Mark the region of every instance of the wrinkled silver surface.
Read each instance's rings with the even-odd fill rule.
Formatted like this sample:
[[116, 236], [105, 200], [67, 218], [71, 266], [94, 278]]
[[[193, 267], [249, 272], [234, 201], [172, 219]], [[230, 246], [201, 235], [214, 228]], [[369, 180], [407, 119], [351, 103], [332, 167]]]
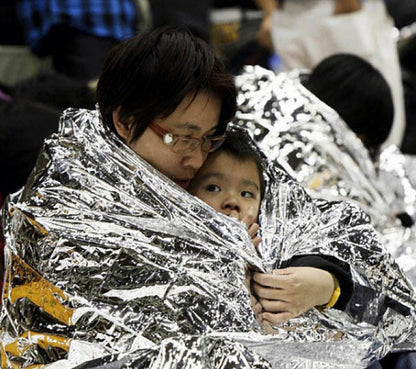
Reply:
[[409, 179], [414, 189], [415, 187], [416, 189], [416, 156], [412, 155], [405, 155], [405, 170], [407, 174], [408, 172]]
[[351, 131], [334, 110], [325, 104], [312, 94], [300, 83], [306, 74], [302, 72], [283, 73], [276, 76], [272, 73], [259, 67], [247, 67], [244, 73], [237, 77], [237, 85], [239, 89], [239, 109], [237, 113], [235, 123], [249, 129], [254, 139], [270, 160], [275, 161], [304, 186], [312, 197], [317, 198], [352, 201], [357, 204], [370, 216], [383, 244], [398, 261], [416, 286], [416, 226], [404, 228], [396, 215], [401, 212], [406, 212], [416, 221], [416, 190], [410, 181], [411, 175], [409, 161], [393, 146], [381, 153], [379, 163], [373, 163], [366, 149], [356, 135]]
[[[172, 183], [142, 160], [102, 126], [97, 111], [70, 110], [62, 116], [59, 133], [46, 141], [35, 169], [23, 192], [15, 194], [5, 209], [6, 261], [7, 269], [1, 316], [1, 353], [3, 366], [49, 364], [48, 368], [97, 367], [128, 368], [324, 368], [364, 368], [372, 360], [397, 347], [415, 348], [415, 294], [408, 280], [379, 243], [367, 216], [354, 204], [315, 202], [271, 160], [267, 171], [268, 187], [262, 207], [262, 259], [257, 255], [244, 227], [239, 223], [216, 212]], [[351, 264], [355, 291], [346, 312], [330, 309], [322, 313], [315, 309], [276, 328], [273, 335], [266, 335], [254, 318], [244, 280], [247, 267], [267, 271], [295, 255], [306, 253], [332, 255]]]

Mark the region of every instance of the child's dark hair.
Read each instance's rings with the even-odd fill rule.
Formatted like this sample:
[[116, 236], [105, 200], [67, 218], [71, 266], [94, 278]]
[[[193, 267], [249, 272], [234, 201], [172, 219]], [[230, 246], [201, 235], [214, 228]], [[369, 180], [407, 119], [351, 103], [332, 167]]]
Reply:
[[218, 148], [216, 152], [224, 152], [228, 154], [234, 158], [241, 161], [252, 160], [255, 162], [259, 173], [260, 181], [260, 186], [261, 198], [263, 198], [265, 190], [264, 169], [261, 156], [254, 146], [250, 141], [251, 140], [247, 133], [240, 129], [227, 130], [226, 134], [227, 136], [223, 144]]

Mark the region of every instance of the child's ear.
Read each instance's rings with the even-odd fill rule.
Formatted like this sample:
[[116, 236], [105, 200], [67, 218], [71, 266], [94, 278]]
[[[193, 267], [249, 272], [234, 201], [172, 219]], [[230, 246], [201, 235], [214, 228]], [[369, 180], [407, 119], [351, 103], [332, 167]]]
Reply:
[[119, 112], [121, 107], [118, 107], [117, 109], [113, 111], [112, 115], [113, 121], [113, 123], [117, 132], [121, 138], [123, 138], [127, 142], [130, 136], [130, 130], [131, 124], [124, 122], [119, 119]]

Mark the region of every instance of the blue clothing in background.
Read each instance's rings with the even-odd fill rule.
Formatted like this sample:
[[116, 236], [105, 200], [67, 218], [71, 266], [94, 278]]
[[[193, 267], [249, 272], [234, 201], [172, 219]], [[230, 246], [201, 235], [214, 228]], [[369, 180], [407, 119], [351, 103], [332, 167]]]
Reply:
[[136, 30], [137, 22], [137, 10], [134, 1], [130, 0], [20, 0], [18, 3], [18, 16], [22, 23], [22, 26], [26, 34], [27, 43], [34, 52], [41, 54], [47, 54], [48, 50], [43, 50], [44, 46], [43, 41], [53, 26], [64, 24], [64, 25], [97, 37], [110, 38], [116, 40], [121, 40], [133, 36]]

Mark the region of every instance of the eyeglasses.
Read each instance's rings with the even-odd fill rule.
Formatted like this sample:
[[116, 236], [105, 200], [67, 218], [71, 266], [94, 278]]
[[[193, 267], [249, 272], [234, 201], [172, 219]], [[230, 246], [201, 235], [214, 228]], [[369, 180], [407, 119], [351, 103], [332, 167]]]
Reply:
[[178, 135], [173, 134], [167, 131], [161, 127], [154, 123], [150, 123], [149, 127], [153, 132], [163, 140], [164, 144], [170, 146], [171, 150], [176, 153], [183, 154], [190, 153], [194, 151], [201, 144], [201, 150], [205, 152], [212, 152], [219, 148], [224, 141], [227, 135], [205, 136], [201, 138], [189, 137]]

